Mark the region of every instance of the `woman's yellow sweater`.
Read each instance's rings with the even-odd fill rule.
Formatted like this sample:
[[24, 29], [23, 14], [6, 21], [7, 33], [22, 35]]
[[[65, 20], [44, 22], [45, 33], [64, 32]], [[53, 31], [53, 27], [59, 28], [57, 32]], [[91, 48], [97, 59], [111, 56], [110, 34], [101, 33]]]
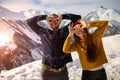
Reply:
[[104, 64], [105, 63], [109, 62], [108, 61], [105, 54], [104, 47], [103, 49], [102, 36], [103, 36], [105, 31], [106, 31], [108, 25], [108, 21], [104, 20], [101, 20], [97, 21], [93, 21], [89, 23], [91, 25], [88, 27], [98, 27], [98, 29], [96, 29], [94, 33], [91, 34], [93, 39], [92, 38], [94, 45], [96, 45], [97, 50], [96, 51], [98, 55], [97, 60], [93, 62], [89, 62], [87, 58], [87, 54], [86, 56], [87, 52], [86, 54], [86, 49], [80, 46], [80, 44], [85, 46], [87, 46], [83, 44], [85, 44], [84, 41], [82, 41], [79, 43], [78, 44], [75, 40], [72, 44], [71, 41], [72, 37], [70, 37], [68, 36], [65, 41], [64, 44], [63, 48], [63, 52], [68, 53], [75, 51], [77, 51], [79, 55], [79, 57], [81, 64], [83, 70], [88, 70], [93, 69]]

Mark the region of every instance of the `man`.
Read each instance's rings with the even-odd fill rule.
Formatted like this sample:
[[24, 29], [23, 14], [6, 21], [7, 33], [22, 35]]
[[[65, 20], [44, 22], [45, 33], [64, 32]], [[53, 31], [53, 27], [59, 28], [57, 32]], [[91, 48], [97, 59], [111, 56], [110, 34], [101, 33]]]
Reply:
[[[45, 53], [41, 56], [43, 56], [42, 61], [42, 79], [40, 80], [69, 80], [68, 76], [68, 72], [66, 66], [67, 63], [72, 61], [71, 54], [67, 54], [63, 53], [62, 49], [63, 45], [64, 42], [69, 32], [67, 26], [66, 26], [59, 28], [60, 22], [61, 24], [62, 19], [68, 19], [72, 21], [73, 22], [74, 22], [82, 17], [80, 15], [68, 14], [63, 14], [60, 16], [56, 14], [51, 14], [50, 16], [44, 15], [36, 16], [31, 18], [27, 20], [28, 25], [30, 26], [32, 30], [36, 32], [40, 37], [43, 45], [43, 53]], [[41, 20], [46, 20], [49, 25], [50, 29], [43, 27], [40, 26], [36, 23]]]

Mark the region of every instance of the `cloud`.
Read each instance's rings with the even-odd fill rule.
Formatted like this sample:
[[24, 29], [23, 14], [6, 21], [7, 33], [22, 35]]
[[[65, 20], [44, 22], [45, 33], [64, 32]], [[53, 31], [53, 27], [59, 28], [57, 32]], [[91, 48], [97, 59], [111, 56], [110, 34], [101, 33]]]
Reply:
[[120, 10], [120, 4], [119, 6], [120, 0], [101, 0], [98, 2], [102, 5], [103, 5], [107, 8], [112, 8]]
[[32, 2], [39, 5], [40, 3], [41, 5], [42, 0], [31, 0]]
[[70, 0], [72, 1], [68, 0], [0, 0], [0, 5], [2, 5], [2, 6], [7, 8], [13, 11], [20, 12], [18, 11], [33, 9], [40, 10], [44, 10], [56, 12], [70, 12], [80, 14], [78, 13], [84, 14], [89, 12], [95, 9], [99, 8], [100, 5], [105, 6], [107, 8], [114, 8], [119, 9], [120, 6], [119, 5], [120, 1], [118, 0], [113, 0], [115, 1], [111, 0]]
[[[51, 12], [61, 12], [59, 13], [68, 12], [79, 14], [81, 14], [79, 13], [83, 14], [83, 12], [89, 11], [93, 9], [94, 8], [95, 8], [96, 3], [94, 1], [90, 1], [86, 0], [87, 1], [78, 0], [74, 0], [76, 1], [72, 0], [71, 1], [69, 0], [63, 0], [65, 1], [61, 0], [56, 0], [58, 1], [52, 0], [43, 0], [41, 3], [41, 5], [45, 7], [45, 9]], [[91, 8], [88, 8], [89, 7]]]
[[[58, 1], [52, 0], [47, 1], [49, 0], [43, 0], [41, 4], [42, 5], [46, 7], [53, 7], [53, 6], [56, 7], [63, 8], [65, 6], [71, 6], [80, 5], [78, 6], [83, 5], [90, 5], [95, 3], [91, 1], [82, 1], [78, 0], [74, 1], [75, 0], [68, 1], [70, 0], [63, 0], [65, 1], [61, 0], [56, 0]], [[50, 6], [48, 6], [48, 5], [49, 5]]]
[[[84, 0], [83, 2], [82, 0], [75, 0], [75, 1], [74, 0], [71, 0], [71, 1], [70, 0], [64, 0], [64, 1], [63, 0], [44, 0], [42, 1], [42, 4], [58, 4], [58, 5], [65, 4], [67, 5], [67, 4], [73, 4], [74, 5], [74, 3], [93, 3], [94, 1], [89, 1], [89, 0], [87, 0], [86, 1]], [[66, 4], [66, 3], [68, 3]], [[72, 6], [72, 5], [71, 6]]]
[[120, 0], [70, 0], [72, 1], [68, 0], [63, 0], [65, 1], [61, 0], [42, 0], [41, 5], [45, 7], [49, 7], [52, 8], [50, 7], [62, 8], [60, 9], [65, 8], [68, 6], [74, 6], [78, 5], [80, 8], [83, 4], [84, 5], [88, 6], [88, 8], [91, 8], [92, 5], [96, 5], [96, 7], [93, 7], [96, 8], [98, 6], [102, 5], [108, 8], [114, 8], [120, 10], [119, 7], [120, 9], [120, 4], [119, 6]]
[[[25, 4], [27, 2], [31, 2], [31, 0], [1, 0], [0, 3], [1, 4], [10, 3], [24, 3]], [[19, 5], [20, 5], [21, 4], [19, 4]]]
[[2, 2], [0, 2], [0, 6], [1, 5], [6, 8], [12, 11], [19, 12], [25, 10], [34, 9], [38, 9], [42, 7], [43, 8], [41, 5], [37, 5], [39, 3], [40, 4], [40, 0], [38, 3], [38, 0], [34, 1], [36, 0], [6, 0]]

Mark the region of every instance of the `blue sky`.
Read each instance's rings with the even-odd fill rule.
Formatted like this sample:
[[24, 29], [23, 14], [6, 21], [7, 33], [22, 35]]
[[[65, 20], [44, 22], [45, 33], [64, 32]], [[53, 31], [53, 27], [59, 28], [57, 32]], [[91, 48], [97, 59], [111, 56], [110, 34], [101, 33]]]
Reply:
[[41, 10], [46, 10], [52, 12], [61, 12], [59, 13], [67, 12], [71, 12], [77, 14], [81, 14], [83, 15], [91, 11], [99, 8], [100, 6], [101, 5], [107, 8], [113, 8], [119, 10], [120, 10], [120, 5], [119, 7], [120, 0], [0, 0], [0, 5], [6, 8], [7, 8], [12, 11], [19, 12], [23, 10], [25, 10], [25, 11], [30, 9]]

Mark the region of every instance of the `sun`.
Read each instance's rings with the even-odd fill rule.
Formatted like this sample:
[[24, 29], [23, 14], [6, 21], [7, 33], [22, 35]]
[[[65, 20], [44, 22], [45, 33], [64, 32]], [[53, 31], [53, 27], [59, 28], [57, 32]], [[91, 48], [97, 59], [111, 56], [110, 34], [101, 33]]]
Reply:
[[14, 42], [12, 38], [12, 36], [10, 36], [0, 33], [0, 47], [3, 46], [7, 46], [12, 50], [16, 49], [17, 46]]
[[8, 44], [11, 40], [10, 37], [7, 36], [3, 34], [0, 34], [0, 46], [4, 46]]

